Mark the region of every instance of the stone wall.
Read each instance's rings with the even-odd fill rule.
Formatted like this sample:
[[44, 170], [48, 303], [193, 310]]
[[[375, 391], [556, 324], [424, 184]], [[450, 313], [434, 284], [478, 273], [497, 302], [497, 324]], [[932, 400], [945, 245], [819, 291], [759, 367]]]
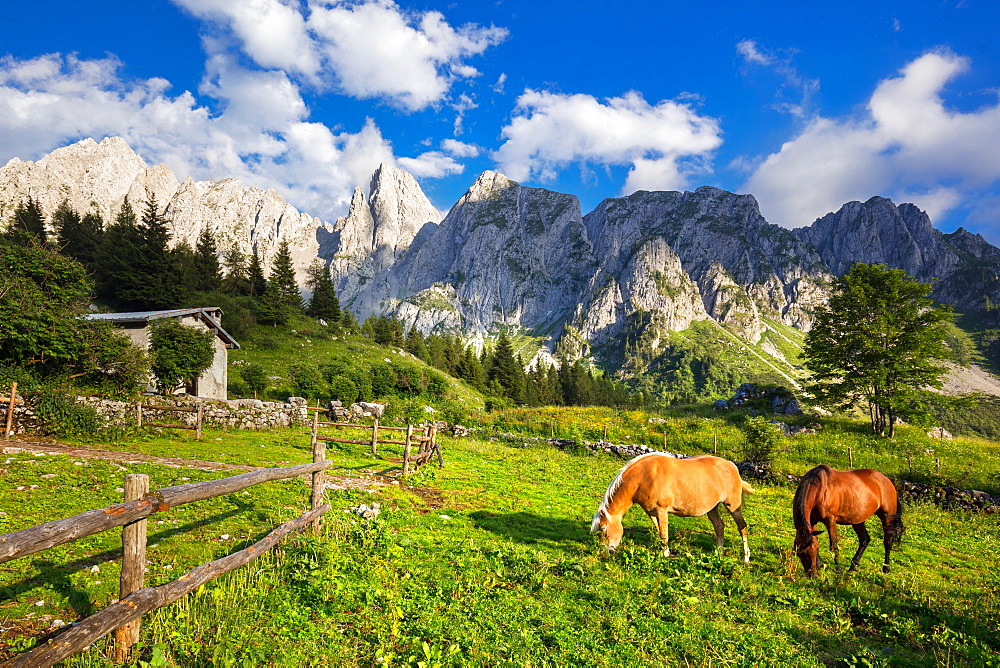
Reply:
[[[285, 402], [268, 402], [252, 399], [221, 401], [202, 401], [203, 411], [203, 426], [257, 430], [308, 424], [310, 420], [306, 399], [298, 397], [291, 397]], [[80, 403], [94, 408], [107, 425], [135, 425], [137, 420], [136, 402], [117, 401], [92, 397], [79, 397]], [[196, 413], [150, 409], [143, 408], [143, 422], [183, 423], [193, 425], [197, 422]], [[190, 408], [197, 407], [199, 401], [185, 398], [158, 397], [143, 397], [143, 404]]]
[[[203, 401], [203, 422], [204, 426], [257, 430], [308, 424], [311, 419], [306, 408], [307, 402], [304, 398], [291, 397], [285, 402], [267, 402], [250, 399], [223, 401]], [[77, 397], [80, 404], [94, 408], [105, 425], [134, 426], [137, 420], [136, 402], [118, 401], [93, 397]], [[37, 431], [37, 422], [35, 409], [31, 404], [23, 401], [24, 396], [18, 395], [22, 402], [15, 404], [12, 425], [12, 436]], [[194, 412], [159, 411], [145, 407], [143, 414], [143, 422], [181, 423], [195, 425], [197, 418]], [[183, 398], [144, 397], [142, 403], [176, 407], [197, 407], [197, 401]], [[0, 437], [5, 425], [8, 403], [0, 400]]]

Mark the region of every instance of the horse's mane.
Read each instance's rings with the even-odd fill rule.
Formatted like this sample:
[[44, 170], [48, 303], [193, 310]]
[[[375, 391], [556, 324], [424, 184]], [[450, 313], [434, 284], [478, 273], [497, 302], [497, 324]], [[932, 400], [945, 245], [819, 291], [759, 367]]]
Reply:
[[812, 488], [820, 486], [828, 476], [831, 470], [827, 465], [819, 465], [803, 475], [796, 490], [793, 501], [793, 522], [796, 529], [797, 537], [805, 538], [810, 533], [810, 527], [806, 513], [805, 503], [808, 491]]

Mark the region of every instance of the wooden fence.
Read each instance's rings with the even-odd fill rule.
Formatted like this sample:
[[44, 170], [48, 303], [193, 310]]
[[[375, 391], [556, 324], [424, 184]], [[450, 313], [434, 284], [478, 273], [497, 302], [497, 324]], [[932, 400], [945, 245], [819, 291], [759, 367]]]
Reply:
[[[372, 457], [377, 456], [379, 444], [403, 445], [403, 475], [410, 473], [410, 464], [417, 468], [436, 455], [440, 467], [444, 467], [443, 457], [437, 441], [437, 427], [432, 424], [420, 426], [420, 432], [416, 433], [414, 425], [409, 424], [405, 427], [397, 427], [380, 425], [377, 416], [371, 425], [361, 424], [319, 421], [318, 412], [324, 409], [308, 408], [313, 411], [312, 430], [312, 443], [314, 448], [318, 441], [350, 444], [369, 445]], [[371, 437], [364, 440], [356, 439], [345, 439], [319, 433], [319, 427], [331, 427], [361, 429], [371, 432]], [[379, 430], [405, 433], [405, 440], [392, 440], [379, 437]], [[413, 445], [417, 445], [417, 452], [413, 453]]]
[[[178, 429], [187, 429], [196, 431], [196, 440], [201, 440], [202, 435], [203, 415], [203, 404], [199, 401], [196, 407], [163, 406], [157, 405], [149, 405], [138, 402], [136, 405], [136, 413], [137, 427], [141, 429], [143, 427], [156, 427]], [[143, 409], [147, 409], [163, 411], [178, 412], [197, 413], [195, 425], [180, 423], [173, 424], [169, 423], [149, 422], [144, 422]]]
[[[141, 616], [175, 601], [201, 585], [241, 566], [271, 549], [287, 534], [310, 525], [318, 530], [320, 518], [331, 506], [323, 501], [324, 471], [332, 463], [325, 457], [325, 444], [314, 441], [313, 463], [272, 469], [261, 469], [228, 478], [176, 486], [149, 491], [148, 475], [126, 474], [125, 502], [0, 536], [0, 563], [38, 552], [80, 538], [122, 526], [123, 554], [120, 584], [120, 600], [63, 631], [46, 643], [0, 664], [0, 668], [49, 666], [84, 649], [111, 632], [115, 632], [114, 660], [123, 662], [128, 660], [131, 648], [138, 639]], [[156, 512], [165, 512], [172, 507], [233, 493], [264, 482], [291, 478], [305, 474], [312, 474], [311, 510], [279, 526], [254, 545], [220, 559], [195, 567], [171, 582], [158, 587], [143, 587], [146, 544], [146, 518]]]

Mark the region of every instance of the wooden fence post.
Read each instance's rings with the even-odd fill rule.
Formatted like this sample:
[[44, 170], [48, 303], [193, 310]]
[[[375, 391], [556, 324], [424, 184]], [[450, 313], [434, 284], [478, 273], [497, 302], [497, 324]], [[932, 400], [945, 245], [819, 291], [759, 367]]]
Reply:
[[4, 434], [4, 439], [9, 439], [12, 435], [12, 428], [13, 412], [16, 401], [16, 396], [17, 382], [12, 382], [11, 385], [10, 394], [8, 398], [8, 406]]
[[848, 450], [849, 464], [849, 468], [852, 469], [854, 468], [853, 459], [853, 453], [852, 448], [849, 447]]
[[436, 440], [437, 427], [432, 423], [429, 428], [429, 434], [432, 454], [436, 450], [439, 464], [442, 469], [444, 466], [443, 457], [439, 446]]
[[608, 440], [608, 429], [606, 425], [603, 428], [603, 433], [602, 442], [607, 442]]
[[[123, 554], [120, 581], [120, 600], [143, 587], [147, 536], [147, 521], [145, 518], [122, 526]], [[131, 648], [138, 640], [141, 622], [141, 618], [115, 629], [115, 640], [114, 659], [121, 664], [128, 661]], [[149, 476], [144, 474], [126, 474], [125, 479], [125, 502], [141, 499], [149, 493]]]
[[716, 457], [718, 454], [718, 441], [717, 434], [713, 434], [713, 453]]
[[141, 429], [142, 427], [143, 416], [142, 413], [142, 402], [140, 398], [136, 405], [137, 427]]
[[198, 403], [197, 410], [196, 436], [196, 440], [201, 440], [202, 435], [203, 419], [203, 404], [200, 400]]
[[408, 423], [407, 426], [405, 441], [403, 455], [403, 475], [406, 476], [409, 472], [409, 464], [411, 452], [411, 447], [413, 432], [413, 425]]
[[373, 419], [372, 437], [371, 444], [371, 454], [373, 457], [377, 455], [377, 448], [378, 422], [378, 417], [374, 418]]
[[[325, 483], [325, 474], [323, 469], [313, 472], [312, 479], [311, 510], [315, 510], [323, 505], [324, 501]], [[318, 413], [314, 413], [312, 453], [313, 457], [313, 463], [318, 463], [326, 460], [326, 442], [318, 440], [317, 435], [317, 429]], [[320, 517], [318, 514], [312, 523], [312, 529], [314, 533], [320, 532]]]

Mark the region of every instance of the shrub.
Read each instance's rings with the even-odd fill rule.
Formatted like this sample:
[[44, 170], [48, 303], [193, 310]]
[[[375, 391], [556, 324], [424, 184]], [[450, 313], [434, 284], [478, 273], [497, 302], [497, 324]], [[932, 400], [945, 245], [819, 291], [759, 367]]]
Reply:
[[771, 423], [763, 416], [752, 416], [746, 418], [741, 427], [745, 437], [743, 449], [743, 454], [747, 461], [765, 465], [770, 468], [780, 443], [781, 435], [775, 425]]
[[259, 364], [251, 363], [241, 369], [240, 374], [241, 378], [247, 385], [254, 396], [256, 398], [267, 389], [268, 379], [264, 367]]
[[352, 404], [359, 400], [359, 390], [355, 382], [346, 376], [336, 376], [329, 381], [329, 390], [332, 398], [340, 401], [346, 405]]
[[89, 439], [96, 438], [101, 431], [101, 424], [96, 411], [92, 407], [79, 404], [74, 396], [63, 388], [50, 386], [42, 389], [36, 404], [37, 416], [43, 433], [50, 436]]
[[291, 377], [292, 389], [296, 395], [308, 398], [318, 398], [324, 391], [325, 382], [319, 369], [315, 364], [304, 362], [291, 365], [289, 368], [289, 373]]

